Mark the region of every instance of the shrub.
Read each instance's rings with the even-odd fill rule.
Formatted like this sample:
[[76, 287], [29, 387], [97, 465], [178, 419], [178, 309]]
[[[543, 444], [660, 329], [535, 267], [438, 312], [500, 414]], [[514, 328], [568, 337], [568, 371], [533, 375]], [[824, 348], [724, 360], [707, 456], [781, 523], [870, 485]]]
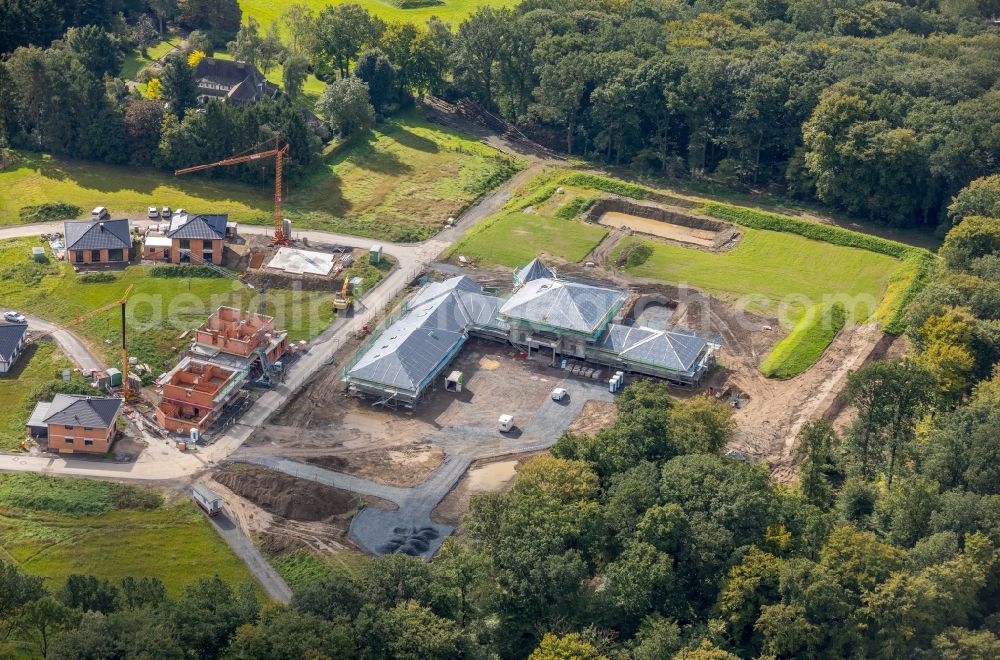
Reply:
[[151, 277], [166, 278], [185, 278], [189, 277], [204, 278], [219, 278], [223, 277], [222, 273], [210, 267], [201, 265], [179, 265], [171, 264], [169, 265], [161, 265], [153, 267], [150, 272]]
[[914, 249], [903, 261], [903, 265], [899, 271], [902, 278], [908, 278], [897, 295], [883, 302], [886, 308], [885, 321], [882, 328], [883, 332], [894, 335], [902, 334], [906, 330], [907, 324], [906, 314], [911, 303], [930, 281], [937, 260], [934, 255], [924, 250]]
[[113, 282], [117, 279], [115, 275], [111, 273], [101, 272], [89, 272], [79, 277], [79, 282], [87, 284], [104, 283], [108, 283]]
[[47, 202], [37, 205], [31, 205], [22, 207], [19, 212], [19, 216], [22, 223], [30, 223], [45, 222], [55, 220], [62, 220], [79, 217], [83, 211], [81, 207], [71, 204], [63, 202]]
[[596, 200], [591, 197], [576, 196], [560, 207], [555, 213], [555, 217], [567, 220], [571, 220], [591, 207]]
[[634, 241], [625, 247], [620, 255], [619, 260], [626, 268], [633, 268], [644, 264], [653, 253], [653, 247], [642, 241]]
[[760, 370], [765, 376], [786, 379], [799, 375], [812, 366], [819, 358], [836, 335], [843, 327], [846, 321], [847, 315], [844, 305], [840, 303], [829, 305], [815, 305], [806, 311], [787, 336], [776, 345], [760, 365]]
[[655, 195], [654, 191], [642, 186], [591, 174], [575, 173], [569, 175], [562, 180], [566, 185], [588, 188], [637, 199], [650, 199]]

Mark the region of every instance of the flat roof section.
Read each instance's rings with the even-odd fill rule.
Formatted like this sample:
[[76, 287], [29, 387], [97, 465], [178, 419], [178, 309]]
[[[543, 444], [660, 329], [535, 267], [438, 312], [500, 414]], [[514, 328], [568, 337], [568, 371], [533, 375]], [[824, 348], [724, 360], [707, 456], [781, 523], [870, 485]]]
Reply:
[[305, 250], [289, 247], [281, 247], [266, 266], [292, 274], [303, 274], [328, 275], [333, 268], [336, 255], [325, 253]]

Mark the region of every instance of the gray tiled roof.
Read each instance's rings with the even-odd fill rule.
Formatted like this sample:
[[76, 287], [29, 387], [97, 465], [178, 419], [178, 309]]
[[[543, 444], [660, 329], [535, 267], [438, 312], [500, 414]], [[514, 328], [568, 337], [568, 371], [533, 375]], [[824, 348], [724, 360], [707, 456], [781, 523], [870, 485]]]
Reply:
[[625, 302], [628, 293], [621, 290], [592, 286], [574, 282], [540, 278], [528, 282], [514, 293], [500, 309], [500, 314], [510, 320], [515, 320], [588, 334], [596, 332], [604, 320]]
[[537, 279], [546, 278], [555, 279], [555, 273], [539, 259], [535, 258], [529, 263], [515, 271], [515, 283], [520, 286]]
[[213, 240], [224, 239], [228, 215], [214, 215], [204, 214], [190, 217], [187, 221], [167, 232], [167, 238]]
[[0, 359], [11, 362], [15, 352], [26, 334], [27, 328], [27, 324], [12, 324], [2, 323], [0, 326]]
[[107, 397], [95, 397], [80, 395], [56, 394], [50, 406], [44, 421], [48, 424], [59, 424], [73, 426], [81, 426], [99, 428], [108, 428], [114, 423], [122, 403], [122, 399]]
[[671, 331], [652, 330], [648, 328], [609, 324], [607, 331], [595, 348], [615, 353], [623, 360], [663, 368], [677, 372], [686, 372], [692, 369], [709, 342], [704, 339], [694, 335]]
[[95, 221], [86, 220], [64, 222], [65, 245], [68, 250], [125, 249], [131, 248], [132, 242], [127, 219]]
[[355, 379], [418, 394], [420, 390], [444, 365], [449, 357], [465, 343], [469, 329], [475, 327], [504, 331], [505, 325], [496, 317], [501, 300], [483, 293], [480, 286], [466, 276], [458, 276], [444, 281], [431, 283], [422, 288], [410, 301], [406, 315], [385, 329], [376, 339], [368, 350], [348, 372], [348, 379]]

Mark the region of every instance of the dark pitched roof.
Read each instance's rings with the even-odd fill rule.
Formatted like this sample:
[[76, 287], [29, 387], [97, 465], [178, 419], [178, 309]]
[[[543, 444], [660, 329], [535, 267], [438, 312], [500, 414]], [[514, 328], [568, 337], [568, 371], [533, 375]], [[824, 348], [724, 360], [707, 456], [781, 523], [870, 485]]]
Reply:
[[[201, 93], [219, 97], [225, 97], [230, 101], [235, 103], [254, 102], [263, 96], [274, 97], [279, 90], [278, 86], [268, 81], [255, 65], [245, 62], [205, 57], [200, 60], [195, 70], [195, 78], [199, 85]], [[211, 88], [211, 84], [219, 85], [229, 88], [228, 91]]]
[[107, 397], [95, 397], [80, 395], [56, 394], [49, 408], [44, 421], [48, 424], [56, 424], [102, 428], [110, 428], [116, 419], [122, 403], [122, 399]]
[[167, 238], [214, 240], [223, 239], [225, 235], [228, 216], [223, 214], [205, 214], [190, 217], [188, 221], [167, 233]]
[[254, 64], [240, 61], [227, 60], [211, 57], [204, 57], [198, 63], [195, 69], [195, 80], [204, 80], [211, 82], [232, 86], [246, 80], [249, 76], [255, 84], [264, 77]]
[[93, 221], [86, 220], [74, 221], [68, 221], [64, 222], [65, 246], [67, 250], [122, 249], [131, 248], [132, 242], [129, 230], [128, 219]]
[[0, 359], [8, 362], [12, 361], [14, 353], [24, 336], [27, 330], [27, 324], [6, 324], [0, 324]]

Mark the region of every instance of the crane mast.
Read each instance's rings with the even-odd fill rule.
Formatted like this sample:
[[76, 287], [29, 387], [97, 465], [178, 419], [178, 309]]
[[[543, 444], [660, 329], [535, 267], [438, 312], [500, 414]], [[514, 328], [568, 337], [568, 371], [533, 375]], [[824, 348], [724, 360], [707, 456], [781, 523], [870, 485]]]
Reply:
[[286, 246], [291, 244], [291, 237], [287, 235], [284, 230], [282, 214], [282, 185], [283, 157], [289, 153], [289, 144], [280, 147], [280, 135], [274, 135], [274, 148], [224, 159], [216, 162], [193, 166], [176, 170], [174, 175], [178, 176], [221, 166], [235, 165], [273, 156], [275, 160], [274, 224], [274, 231], [271, 244]]

